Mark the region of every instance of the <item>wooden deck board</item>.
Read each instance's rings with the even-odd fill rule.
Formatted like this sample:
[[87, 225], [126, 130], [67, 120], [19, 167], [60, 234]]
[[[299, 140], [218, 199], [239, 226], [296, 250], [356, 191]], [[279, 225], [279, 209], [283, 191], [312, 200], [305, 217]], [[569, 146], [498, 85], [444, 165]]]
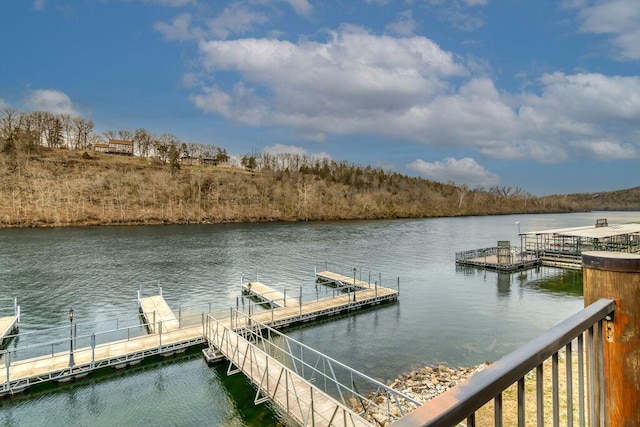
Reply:
[[331, 281], [340, 282], [346, 285], [354, 286], [363, 289], [373, 288], [374, 284], [355, 278], [355, 281], [353, 276], [346, 276], [336, 273], [328, 271], [316, 272], [316, 277], [322, 280], [327, 281]]
[[[162, 345], [189, 343], [203, 337], [203, 324], [181, 327], [162, 296], [141, 298], [141, 308], [146, 316], [151, 316], [150, 322], [154, 320], [151, 313], [156, 312], [156, 322], [163, 321], [161, 340], [154, 327], [151, 334], [98, 345], [93, 350], [89, 347], [74, 349], [74, 364], [88, 370], [93, 358], [95, 366], [108, 362], [116, 364], [114, 361], [155, 349]], [[382, 299], [388, 300], [397, 298], [398, 291], [379, 286], [342, 294], [333, 298], [327, 298], [294, 306], [281, 307], [257, 313], [251, 318], [266, 324], [280, 327], [303, 320], [307, 321], [326, 314], [332, 314], [352, 308], [358, 308], [354, 304], [353, 295], [358, 306], [377, 303]], [[12, 360], [9, 369], [10, 382], [27, 379], [35, 379], [67, 370], [69, 366], [69, 350], [52, 355], [20, 360]], [[7, 382], [6, 369], [1, 369], [0, 374], [0, 384]], [[218, 319], [227, 329], [230, 325], [229, 319]]]
[[4, 340], [7, 335], [11, 334], [11, 332], [15, 330], [17, 322], [17, 316], [8, 316], [0, 318], [0, 342]]
[[270, 303], [277, 307], [281, 307], [285, 306], [289, 307], [293, 306], [298, 307], [299, 303], [298, 299], [287, 297], [285, 302], [285, 294], [276, 290], [271, 287], [260, 282], [249, 282], [242, 284], [242, 289], [244, 293], [257, 298], [264, 302]]
[[[312, 385], [273, 357], [269, 357], [262, 351], [244, 338], [233, 332], [227, 331], [225, 338], [218, 336], [214, 337], [224, 354], [225, 347], [225, 341], [233, 343], [232, 354], [225, 354], [228, 360], [241, 369], [244, 374], [276, 403], [286, 413], [294, 418], [302, 425], [329, 426], [337, 425], [366, 426], [372, 426], [365, 419], [350, 411], [336, 400], [320, 390]], [[341, 414], [331, 421], [336, 410]], [[345, 425], [344, 420], [345, 414], [350, 419]], [[313, 419], [311, 417], [311, 408], [314, 412]], [[313, 395], [313, 405], [311, 401], [311, 395]]]
[[150, 333], [156, 333], [157, 323], [161, 321], [163, 332], [173, 331], [179, 329], [179, 322], [170, 308], [164, 299], [161, 295], [154, 295], [156, 296], [146, 297], [140, 299], [140, 307], [143, 315], [147, 322]]

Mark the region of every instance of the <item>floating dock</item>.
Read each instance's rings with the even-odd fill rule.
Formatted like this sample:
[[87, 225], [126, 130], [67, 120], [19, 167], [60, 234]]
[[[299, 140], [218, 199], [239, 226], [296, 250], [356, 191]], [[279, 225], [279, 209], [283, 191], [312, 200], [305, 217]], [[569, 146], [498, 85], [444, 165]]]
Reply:
[[[96, 344], [103, 339], [102, 335], [112, 337], [113, 331], [92, 334], [73, 338], [74, 341], [83, 339], [86, 343], [90, 338], [91, 344], [71, 351], [61, 351], [53, 353], [51, 343], [43, 345], [43, 355], [24, 360], [12, 360], [10, 352], [0, 353], [4, 360], [5, 369], [0, 369], [0, 396], [17, 393], [32, 385], [49, 381], [61, 382], [84, 376], [96, 369], [108, 367], [118, 368], [138, 364], [144, 358], [155, 355], [171, 355], [206, 342], [206, 312], [194, 314], [182, 324], [176, 317], [167, 304], [159, 287], [159, 295], [142, 298], [138, 290], [139, 310], [149, 334], [141, 336], [128, 337], [129, 328], [118, 330], [125, 334], [128, 338], [100, 344]], [[383, 303], [397, 300], [400, 291], [376, 285], [326, 298], [300, 304], [290, 304], [286, 298], [287, 306], [279, 307], [272, 305], [269, 310], [254, 308], [250, 309], [251, 318], [274, 328], [280, 328], [297, 323], [308, 322], [320, 317], [333, 315]], [[220, 360], [221, 354], [205, 353], [205, 357], [211, 361]], [[230, 321], [220, 317], [219, 322], [226, 327], [230, 327]], [[265, 287], [266, 295], [271, 295], [272, 288]]]
[[156, 329], [160, 324], [164, 333], [177, 330], [180, 328], [180, 323], [162, 296], [161, 294], [149, 297], [140, 297], [138, 301], [141, 315], [145, 321], [145, 325], [150, 333], [156, 333]]
[[528, 255], [515, 255], [507, 257], [502, 257], [498, 255], [499, 247], [494, 247], [456, 253], [456, 264], [461, 265], [474, 267], [488, 270], [506, 272], [513, 272], [525, 270], [536, 266], [541, 265], [541, 259]]
[[327, 284], [334, 284], [340, 287], [360, 289], [369, 289], [374, 286], [378, 286], [376, 282], [373, 286], [370, 282], [360, 280], [355, 277], [351, 277], [329, 271], [323, 271], [319, 272], [316, 272], [316, 277], [317, 281]]
[[11, 339], [11, 335], [17, 331], [18, 316], [9, 316], [0, 318], [0, 347], [4, 349], [5, 342]]
[[271, 306], [278, 307], [299, 307], [299, 300], [294, 298], [287, 297], [286, 290], [282, 292], [260, 282], [255, 281], [253, 282], [242, 283], [242, 293]]

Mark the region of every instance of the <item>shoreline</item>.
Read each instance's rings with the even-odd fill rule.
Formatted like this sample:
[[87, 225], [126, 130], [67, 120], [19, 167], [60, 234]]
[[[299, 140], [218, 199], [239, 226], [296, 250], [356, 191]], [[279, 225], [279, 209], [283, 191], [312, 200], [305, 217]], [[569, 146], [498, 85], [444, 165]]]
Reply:
[[[489, 366], [489, 362], [469, 367], [452, 368], [445, 365], [426, 366], [406, 374], [401, 375], [395, 379], [388, 382], [387, 385], [419, 402], [424, 403], [464, 381]], [[390, 425], [385, 415], [377, 411], [375, 407], [369, 407], [365, 418], [375, 425], [383, 427]], [[367, 396], [376, 402], [378, 406], [385, 407], [387, 403], [385, 396], [372, 393]], [[364, 412], [362, 405], [354, 399], [350, 406], [356, 412]], [[402, 402], [405, 413], [412, 411], [412, 407]], [[396, 409], [394, 415], [399, 416], [400, 412]]]

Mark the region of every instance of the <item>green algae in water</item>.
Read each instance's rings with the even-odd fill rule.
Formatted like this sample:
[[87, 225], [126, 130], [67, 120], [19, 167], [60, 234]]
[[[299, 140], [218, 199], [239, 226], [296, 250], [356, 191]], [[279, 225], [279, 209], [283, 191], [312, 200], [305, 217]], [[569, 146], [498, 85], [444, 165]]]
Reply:
[[583, 296], [583, 278], [582, 271], [572, 270], [564, 270], [559, 272], [559, 274], [535, 280], [531, 284], [538, 287], [543, 290], [553, 293], [574, 296]]

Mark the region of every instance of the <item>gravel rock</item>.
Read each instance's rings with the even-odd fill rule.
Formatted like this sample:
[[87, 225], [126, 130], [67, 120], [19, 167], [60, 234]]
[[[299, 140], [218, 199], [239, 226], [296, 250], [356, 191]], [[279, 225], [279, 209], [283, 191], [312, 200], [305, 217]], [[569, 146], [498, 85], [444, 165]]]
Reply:
[[[415, 400], [423, 403], [453, 387], [486, 367], [488, 363], [480, 365], [455, 369], [442, 365], [424, 367], [386, 383], [392, 388]], [[372, 393], [368, 397], [370, 402], [376, 402], [367, 406], [365, 417], [369, 422], [382, 427], [390, 425], [394, 420], [388, 417], [387, 410], [387, 396], [381, 393], [376, 396]], [[402, 413], [406, 414], [416, 407], [404, 398], [398, 398], [402, 408]], [[394, 400], [390, 404], [391, 413], [396, 417], [400, 417], [401, 413]], [[363, 414], [365, 410], [360, 401], [351, 406], [354, 411]]]

